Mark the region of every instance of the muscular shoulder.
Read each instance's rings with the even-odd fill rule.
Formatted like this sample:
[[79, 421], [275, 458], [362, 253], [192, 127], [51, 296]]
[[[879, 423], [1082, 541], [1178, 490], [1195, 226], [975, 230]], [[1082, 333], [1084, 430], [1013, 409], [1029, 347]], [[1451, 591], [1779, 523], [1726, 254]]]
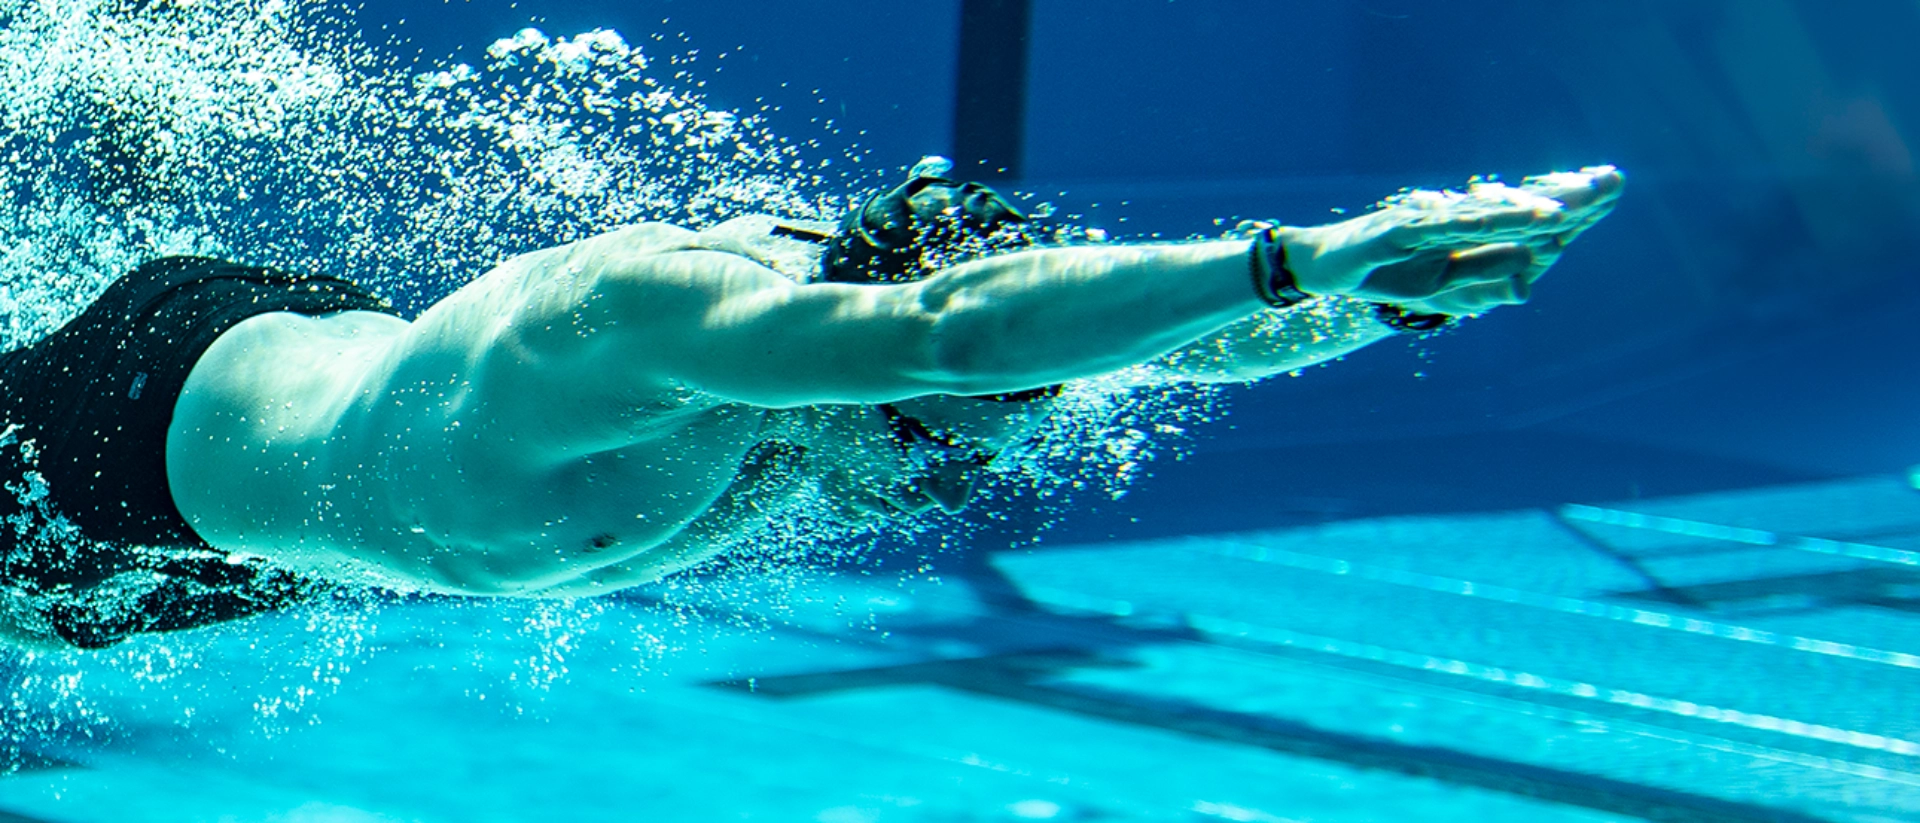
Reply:
[[739, 255], [776, 271], [797, 282], [810, 282], [816, 278], [827, 238], [832, 235], [833, 225], [818, 221], [789, 220], [765, 215], [751, 215], [733, 219], [699, 232], [697, 239], [700, 248]]
[[200, 417], [245, 416], [243, 409], [269, 405], [299, 409], [305, 426], [325, 426], [325, 418], [338, 411], [343, 387], [356, 386], [389, 345], [409, 328], [407, 321], [382, 312], [348, 311], [314, 317], [290, 312], [270, 312], [247, 319], [220, 335], [195, 363], [175, 408], [175, 421]]
[[465, 291], [483, 293], [504, 287], [513, 294], [505, 299], [525, 302], [528, 287], [564, 291], [568, 281], [613, 267], [626, 272], [645, 272], [685, 252], [712, 252], [728, 255], [778, 273], [790, 281], [804, 283], [813, 279], [831, 226], [825, 223], [787, 220], [764, 215], [749, 215], [700, 230], [664, 223], [642, 223], [624, 227], [565, 245], [524, 254], [506, 261]]
[[481, 280], [507, 279], [528, 271], [559, 272], [582, 269], [610, 262], [630, 263], [635, 260], [702, 248], [698, 232], [681, 226], [664, 223], [643, 223], [623, 227], [567, 244], [519, 255], [498, 266]]

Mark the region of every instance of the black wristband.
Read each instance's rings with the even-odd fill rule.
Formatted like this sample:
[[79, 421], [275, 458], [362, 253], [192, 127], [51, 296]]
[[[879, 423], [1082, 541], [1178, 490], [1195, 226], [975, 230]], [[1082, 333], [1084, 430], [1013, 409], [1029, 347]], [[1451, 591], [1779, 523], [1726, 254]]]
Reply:
[[1433, 313], [1427, 314], [1409, 312], [1403, 308], [1395, 305], [1383, 303], [1374, 303], [1373, 308], [1376, 319], [1396, 332], [1403, 334], [1422, 334], [1441, 331], [1455, 324], [1456, 318], [1450, 315]]
[[1255, 235], [1250, 253], [1249, 268], [1256, 293], [1263, 302], [1274, 308], [1286, 308], [1314, 298], [1298, 287], [1297, 280], [1287, 264], [1286, 250], [1275, 229], [1269, 228]]

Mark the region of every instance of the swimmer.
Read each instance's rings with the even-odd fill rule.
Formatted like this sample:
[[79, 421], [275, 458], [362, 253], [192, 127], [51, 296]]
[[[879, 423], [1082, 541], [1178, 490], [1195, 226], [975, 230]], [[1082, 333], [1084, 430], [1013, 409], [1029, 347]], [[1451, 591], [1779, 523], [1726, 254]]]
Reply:
[[47, 480], [49, 508], [71, 520], [91, 545], [174, 546], [163, 554], [76, 549], [42, 540], [35, 551], [10, 551], [0, 581], [65, 595], [58, 607], [12, 617], [13, 631], [98, 648], [139, 632], [179, 629], [244, 616], [299, 600], [314, 579], [363, 581], [415, 592], [522, 597], [593, 596], [652, 581], [722, 552], [797, 494], [824, 493], [837, 519], [856, 524], [963, 507], [988, 460], [1030, 437], [1061, 383], [1121, 373], [1141, 381], [1249, 382], [1316, 364], [1401, 333], [1425, 331], [1526, 299], [1568, 244], [1612, 210], [1625, 179], [1610, 167], [1531, 178], [1518, 187], [1482, 183], [1463, 193], [1412, 192], [1362, 216], [1314, 228], [1256, 224], [1240, 238], [1188, 243], [1033, 245], [921, 272], [922, 239], [946, 229], [989, 232], [1026, 219], [987, 188], [947, 180], [940, 166], [921, 166], [907, 184], [856, 208], [838, 228], [748, 216], [700, 232], [665, 224], [642, 224], [508, 260], [408, 322], [352, 282], [185, 257], [155, 261], [123, 279], [69, 326], [0, 362], [3, 408]]

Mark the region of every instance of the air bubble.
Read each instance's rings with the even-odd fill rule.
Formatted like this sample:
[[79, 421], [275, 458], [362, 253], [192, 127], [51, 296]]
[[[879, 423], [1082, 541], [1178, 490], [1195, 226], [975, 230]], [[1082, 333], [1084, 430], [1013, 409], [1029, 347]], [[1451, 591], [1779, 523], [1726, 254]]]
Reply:
[[[656, 220], [701, 228], [750, 212], [814, 220], [838, 219], [865, 151], [843, 145], [830, 123], [796, 138], [774, 134], [762, 120], [712, 106], [698, 91], [701, 77], [634, 46], [609, 29], [555, 37], [532, 27], [490, 44], [477, 64], [403, 60], [355, 32], [350, 8], [307, 0], [213, 0], [104, 4], [90, 0], [0, 0], [0, 81], [9, 91], [0, 121], [0, 254], [0, 349], [24, 347], [68, 321], [120, 275], [157, 256], [191, 254], [353, 278], [414, 312], [465, 284], [498, 261], [630, 224]], [[88, 659], [44, 657], [29, 670], [48, 674], [0, 708], [10, 713], [0, 744], [41, 727], [13, 723], [16, 715], [85, 727], [102, 722], [125, 679], [92, 688], [81, 673], [146, 671], [144, 683], [195, 676], [210, 689], [232, 688], [200, 661], [253, 661], [246, 703], [265, 725], [287, 724], [334, 691], [364, 656], [383, 594], [350, 584], [274, 624], [277, 636], [248, 623], [140, 640]], [[1070, 489], [1117, 496], [1156, 460], [1180, 453], [1181, 433], [1218, 414], [1218, 394], [1179, 387], [1132, 388], [1120, 377], [1075, 383], [1062, 394], [1036, 440], [993, 461], [983, 506], [1040, 510], [1038, 520], [1057, 519], [1077, 503]], [[787, 465], [791, 490], [704, 567], [714, 577], [675, 576], [661, 600], [685, 620], [748, 596], [777, 604], [806, 588], [810, 568], [858, 560], [876, 548], [877, 530], [840, 525], [815, 480]], [[517, 617], [502, 632], [530, 631], [541, 637], [519, 683], [552, 682], [602, 607], [514, 602], [471, 606], [463, 620]], [[46, 479], [29, 470], [6, 484], [28, 513], [9, 525], [54, 551], [84, 546], [72, 525], [46, 510]], [[967, 527], [937, 513], [897, 527], [933, 540]], [[1068, 226], [1048, 242], [1105, 242], [1105, 231]], [[373, 579], [369, 570], [345, 562], [317, 569], [352, 582]], [[0, 446], [32, 464], [31, 446], [0, 435]], [[132, 604], [147, 581], [129, 577], [119, 604]], [[671, 645], [654, 638], [636, 656], [664, 654]], [[181, 697], [207, 714], [211, 697]], [[640, 513], [636, 530], [661, 521]]]

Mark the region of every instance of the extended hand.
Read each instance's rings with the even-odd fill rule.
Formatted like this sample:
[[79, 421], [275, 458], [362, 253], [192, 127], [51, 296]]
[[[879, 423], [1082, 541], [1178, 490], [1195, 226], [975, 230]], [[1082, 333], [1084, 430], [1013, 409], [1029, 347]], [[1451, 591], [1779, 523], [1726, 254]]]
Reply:
[[1624, 175], [1609, 166], [1528, 178], [1518, 189], [1495, 184], [1477, 184], [1464, 193], [1415, 191], [1394, 198], [1387, 207], [1360, 217], [1327, 226], [1283, 229], [1289, 264], [1302, 290], [1315, 294], [1341, 294], [1397, 305], [1418, 313], [1472, 315], [1497, 306], [1526, 302], [1532, 285], [1560, 257], [1566, 245], [1611, 212], [1624, 185]]

